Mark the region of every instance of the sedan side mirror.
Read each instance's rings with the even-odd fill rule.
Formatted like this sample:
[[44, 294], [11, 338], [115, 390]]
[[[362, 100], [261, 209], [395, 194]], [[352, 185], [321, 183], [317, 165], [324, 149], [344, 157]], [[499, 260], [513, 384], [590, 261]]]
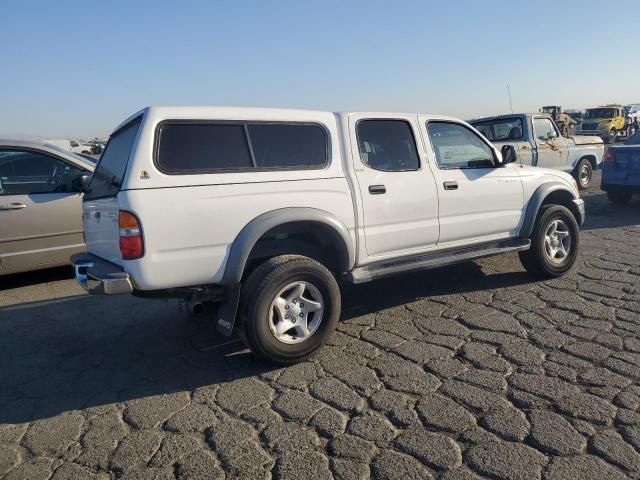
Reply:
[[515, 149], [512, 145], [504, 145], [501, 149], [501, 153], [503, 161], [502, 160], [502, 165], [507, 165], [507, 164], [515, 162], [517, 159], [517, 155]]
[[83, 193], [87, 191], [92, 177], [91, 173], [86, 172], [80, 174], [73, 180], [72, 185], [74, 191]]

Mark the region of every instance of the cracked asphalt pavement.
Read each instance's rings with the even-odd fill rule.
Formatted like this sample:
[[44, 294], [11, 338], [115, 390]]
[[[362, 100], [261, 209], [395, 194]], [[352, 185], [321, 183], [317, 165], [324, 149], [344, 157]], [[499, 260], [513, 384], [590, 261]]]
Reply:
[[640, 479], [640, 198], [625, 206], [613, 206], [596, 187], [585, 193], [588, 219], [582, 229], [581, 252], [576, 268], [563, 278], [545, 282], [533, 281], [523, 270], [514, 254], [345, 288], [342, 321], [327, 346], [309, 361], [283, 369], [257, 361], [239, 341], [214, 335], [211, 315], [191, 316], [179, 311], [177, 303], [137, 299], [132, 297], [94, 298], [83, 294], [64, 269], [0, 278], [0, 477], [8, 479], [186, 479], [190, 478], [383, 479]]

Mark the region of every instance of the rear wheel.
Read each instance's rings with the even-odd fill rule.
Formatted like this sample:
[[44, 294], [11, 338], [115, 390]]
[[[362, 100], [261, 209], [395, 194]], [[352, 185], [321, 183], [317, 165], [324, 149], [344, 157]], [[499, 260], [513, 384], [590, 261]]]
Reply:
[[610, 201], [616, 204], [625, 204], [629, 202], [632, 198], [632, 194], [628, 192], [614, 191], [608, 191], [607, 196]]
[[562, 275], [572, 267], [576, 259], [579, 245], [579, 230], [578, 225], [573, 215], [566, 207], [558, 205], [545, 206], [540, 213], [531, 237], [531, 249], [519, 253], [520, 259], [523, 265], [528, 272], [536, 276], [546, 278], [552, 278]]
[[250, 275], [244, 286], [241, 302], [243, 337], [251, 350], [259, 356], [279, 364], [291, 364], [304, 359], [321, 347], [335, 328], [338, 321], [341, 307], [340, 291], [334, 276], [320, 263], [310, 258], [297, 255], [285, 255], [268, 259]]
[[590, 161], [586, 159], [582, 159], [578, 164], [574, 173], [574, 176], [578, 184], [581, 189], [586, 189], [590, 184], [592, 180], [593, 173], [593, 169]]

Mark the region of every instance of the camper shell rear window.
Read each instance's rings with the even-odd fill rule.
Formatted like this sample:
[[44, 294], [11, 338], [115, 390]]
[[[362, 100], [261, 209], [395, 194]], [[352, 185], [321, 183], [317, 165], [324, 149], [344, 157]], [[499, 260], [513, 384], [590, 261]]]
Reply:
[[93, 174], [88, 190], [84, 197], [85, 200], [115, 196], [119, 191], [121, 187], [134, 143], [141, 123], [142, 117], [138, 117], [133, 120], [112, 134], [100, 159]]

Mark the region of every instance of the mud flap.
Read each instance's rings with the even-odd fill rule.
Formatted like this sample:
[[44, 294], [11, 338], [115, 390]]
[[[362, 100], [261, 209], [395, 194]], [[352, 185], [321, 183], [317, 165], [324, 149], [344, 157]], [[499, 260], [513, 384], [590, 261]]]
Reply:
[[232, 333], [236, 318], [239, 303], [241, 288], [241, 283], [226, 288], [224, 293], [223, 300], [219, 307], [218, 314], [218, 318], [216, 326], [218, 332], [226, 336], [230, 336]]

